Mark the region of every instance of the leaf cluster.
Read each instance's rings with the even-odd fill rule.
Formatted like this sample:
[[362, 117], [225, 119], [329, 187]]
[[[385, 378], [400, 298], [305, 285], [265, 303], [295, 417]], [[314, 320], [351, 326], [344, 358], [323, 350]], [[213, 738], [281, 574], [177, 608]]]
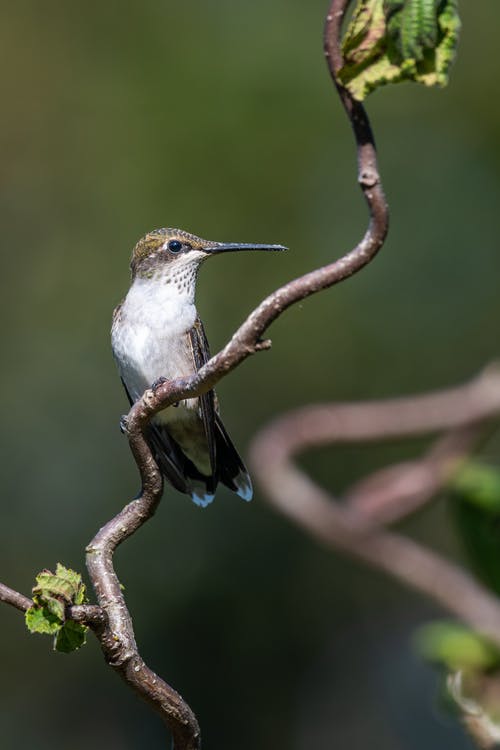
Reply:
[[448, 82], [449, 70], [454, 58], [459, 36], [460, 22], [456, 0], [359, 0], [343, 40], [342, 47], [344, 63], [338, 74], [339, 80], [355, 98], [361, 101], [371, 92], [382, 85], [404, 81], [413, 81], [429, 86], [445, 86]]
[[78, 605], [86, 603], [85, 585], [82, 581], [81, 575], [57, 562], [55, 574], [48, 570], [41, 571], [36, 577], [36, 584], [33, 590], [33, 604], [26, 612], [25, 616], [26, 624], [31, 633], [54, 635], [54, 649], [61, 652], [68, 653], [81, 647], [85, 642], [87, 626], [66, 618], [67, 608], [72, 605]]

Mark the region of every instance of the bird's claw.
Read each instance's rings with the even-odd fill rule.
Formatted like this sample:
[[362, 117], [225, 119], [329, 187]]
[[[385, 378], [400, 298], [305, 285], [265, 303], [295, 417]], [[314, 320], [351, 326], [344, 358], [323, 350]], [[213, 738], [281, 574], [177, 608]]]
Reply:
[[168, 378], [161, 376], [154, 381], [151, 386], [151, 390], [152, 390], [154, 394], [162, 385], [168, 381]]
[[122, 434], [127, 434], [128, 430], [128, 428], [127, 415], [122, 415], [120, 419], [119, 427]]
[[[156, 392], [164, 383], [168, 382], [168, 378], [164, 377], [165, 376], [161, 376], [158, 378], [152, 383], [151, 388], [151, 389], [155, 395], [157, 393]], [[176, 402], [171, 405], [174, 407], [178, 407], [180, 402]]]

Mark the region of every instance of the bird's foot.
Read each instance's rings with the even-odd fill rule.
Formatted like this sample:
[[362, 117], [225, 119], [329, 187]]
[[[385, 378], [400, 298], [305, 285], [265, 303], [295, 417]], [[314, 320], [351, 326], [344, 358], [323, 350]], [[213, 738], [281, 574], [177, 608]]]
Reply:
[[154, 381], [151, 386], [151, 390], [152, 390], [154, 394], [164, 383], [168, 382], [168, 378], [161, 376]]
[[127, 415], [122, 415], [120, 419], [119, 427], [122, 434], [127, 434], [128, 430], [128, 428]]
[[[151, 390], [153, 391], [154, 395], [160, 387], [167, 382], [168, 382], [168, 378], [161, 376], [154, 381], [151, 386]], [[178, 407], [180, 402], [176, 402], [171, 405], [174, 407]]]

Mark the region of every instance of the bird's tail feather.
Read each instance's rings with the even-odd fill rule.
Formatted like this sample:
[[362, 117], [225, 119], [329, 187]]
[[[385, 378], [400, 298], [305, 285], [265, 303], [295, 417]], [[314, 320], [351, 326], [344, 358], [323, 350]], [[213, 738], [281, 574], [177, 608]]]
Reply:
[[219, 481], [237, 494], [246, 501], [251, 500], [253, 493], [252, 484], [245, 466], [226, 431], [220, 418], [217, 414], [215, 420], [215, 446], [216, 464], [214, 474], [209, 476], [203, 475], [183, 452], [179, 446], [162, 425], [156, 424], [150, 424], [146, 436], [160, 470], [165, 477], [177, 490], [191, 496], [194, 503], [201, 507], [205, 507], [211, 503], [214, 498], [216, 488]]
[[246, 468], [223, 425], [219, 415], [216, 415], [215, 421], [216, 431], [216, 458], [218, 479], [226, 486], [237, 494], [246, 501], [251, 501], [253, 494], [253, 490], [251, 481]]

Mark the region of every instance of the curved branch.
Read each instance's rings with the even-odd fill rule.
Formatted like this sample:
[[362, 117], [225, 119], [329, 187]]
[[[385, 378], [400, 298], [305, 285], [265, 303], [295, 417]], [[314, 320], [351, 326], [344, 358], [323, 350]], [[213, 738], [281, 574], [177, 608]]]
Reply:
[[[399, 436], [408, 437], [443, 430], [466, 428], [500, 416], [500, 375], [496, 369], [489, 369], [475, 380], [460, 387], [429, 395], [376, 402], [316, 405], [291, 412], [276, 420], [265, 428], [255, 437], [250, 450], [250, 464], [268, 499], [276, 509], [320, 541], [380, 569], [433, 599], [468, 624], [500, 644], [500, 601], [471, 576], [437, 554], [405, 537], [379, 528], [368, 515], [351, 505], [337, 502], [329, 493], [319, 487], [292, 462], [292, 457], [308, 448], [331, 442], [358, 442], [380, 440]], [[387, 496], [391, 506], [396, 501], [391, 477], [386, 486], [378, 485], [379, 508], [374, 520], [378, 523]], [[440, 475], [442, 481], [448, 475], [444, 472]]]
[[140, 467], [143, 484], [141, 495], [129, 504], [99, 531], [87, 548], [87, 567], [98, 600], [107, 617], [106, 626], [96, 631], [107, 663], [115, 669], [122, 679], [155, 709], [172, 733], [173, 745], [176, 750], [198, 750], [200, 746], [200, 730], [196, 717], [188, 705], [177, 692], [146, 665], [139, 654], [134, 635], [132, 619], [125, 602], [121, 587], [113, 565], [113, 554], [117, 546], [136, 531], [140, 526], [154, 514], [162, 493], [162, 479], [145, 443], [141, 439], [136, 445], [131, 439], [131, 445], [136, 461]]
[[495, 364], [488, 367], [474, 379], [460, 386], [421, 395], [371, 401], [316, 404], [297, 409], [278, 418], [274, 423], [287, 437], [286, 450], [292, 454], [308, 448], [331, 443], [370, 442], [405, 437], [412, 437], [460, 428], [468, 424], [492, 418], [500, 412], [500, 368]]
[[470, 382], [457, 387], [416, 396], [354, 403], [334, 403], [310, 405], [279, 417], [273, 422], [273, 428], [287, 436], [287, 450], [290, 455], [324, 444], [369, 442], [414, 437], [445, 431], [454, 431], [434, 444], [425, 458], [382, 469], [359, 481], [346, 492], [345, 500], [368, 521], [381, 524], [393, 522], [415, 510], [441, 488], [458, 460], [468, 453], [484, 433], [484, 423], [500, 415], [500, 367], [493, 363]]
[[199, 729], [194, 715], [187, 705], [173, 689], [149, 671], [140, 658], [135, 641], [132, 623], [113, 565], [113, 555], [116, 548], [154, 514], [162, 493], [162, 479], [143, 434], [144, 428], [155, 413], [185, 398], [200, 395], [207, 391], [251, 354], [270, 347], [270, 342], [261, 340], [262, 334], [281, 313], [293, 304], [312, 294], [327, 288], [347, 278], [361, 269], [376, 255], [386, 236], [388, 224], [388, 211], [378, 172], [374, 141], [365, 112], [336, 81], [335, 74], [341, 63], [339, 45], [340, 27], [348, 0], [333, 0], [325, 31], [325, 48], [332, 77], [353, 127], [358, 153], [359, 172], [358, 179], [369, 208], [370, 218], [368, 229], [359, 244], [342, 258], [288, 283], [271, 294], [251, 313], [226, 346], [192, 377], [169, 381], [153, 391], [149, 389], [131, 409], [125, 421], [130, 446], [138, 467], [142, 483], [141, 494], [100, 530], [89, 546], [87, 552], [87, 566], [100, 605], [107, 615], [108, 624], [98, 635], [106, 658], [125, 680], [156, 708], [173, 733], [175, 747], [181, 750], [196, 750], [199, 746]]
[[[349, 92], [337, 80], [336, 75], [342, 64], [339, 40], [342, 21], [349, 0], [332, 0], [325, 25], [324, 48], [330, 73], [353, 129], [356, 144], [358, 161], [358, 181], [369, 209], [369, 223], [365, 234], [359, 243], [349, 252], [339, 259], [326, 266], [314, 270], [289, 282], [275, 291], [262, 301], [235, 333], [227, 345], [193, 376], [169, 381], [163, 384], [154, 391], [149, 390], [132, 408], [126, 420], [129, 435], [136, 445], [136, 436], [155, 413], [180, 400], [200, 395], [214, 387], [218, 381], [251, 355], [270, 346], [271, 341], [262, 341], [261, 337], [274, 320], [289, 307], [311, 295], [335, 285], [359, 271], [373, 259], [382, 246], [388, 231], [388, 209], [378, 168], [375, 144], [368, 118], [362, 104], [354, 100]], [[148, 474], [139, 466], [143, 478]]]
[[355, 511], [376, 525], [388, 525], [400, 520], [415, 512], [432, 499], [441, 489], [456, 470], [458, 465], [472, 452], [485, 433], [484, 425], [476, 423], [447, 434], [437, 440], [422, 458], [404, 462], [385, 467], [354, 483], [344, 495], [344, 500]]

